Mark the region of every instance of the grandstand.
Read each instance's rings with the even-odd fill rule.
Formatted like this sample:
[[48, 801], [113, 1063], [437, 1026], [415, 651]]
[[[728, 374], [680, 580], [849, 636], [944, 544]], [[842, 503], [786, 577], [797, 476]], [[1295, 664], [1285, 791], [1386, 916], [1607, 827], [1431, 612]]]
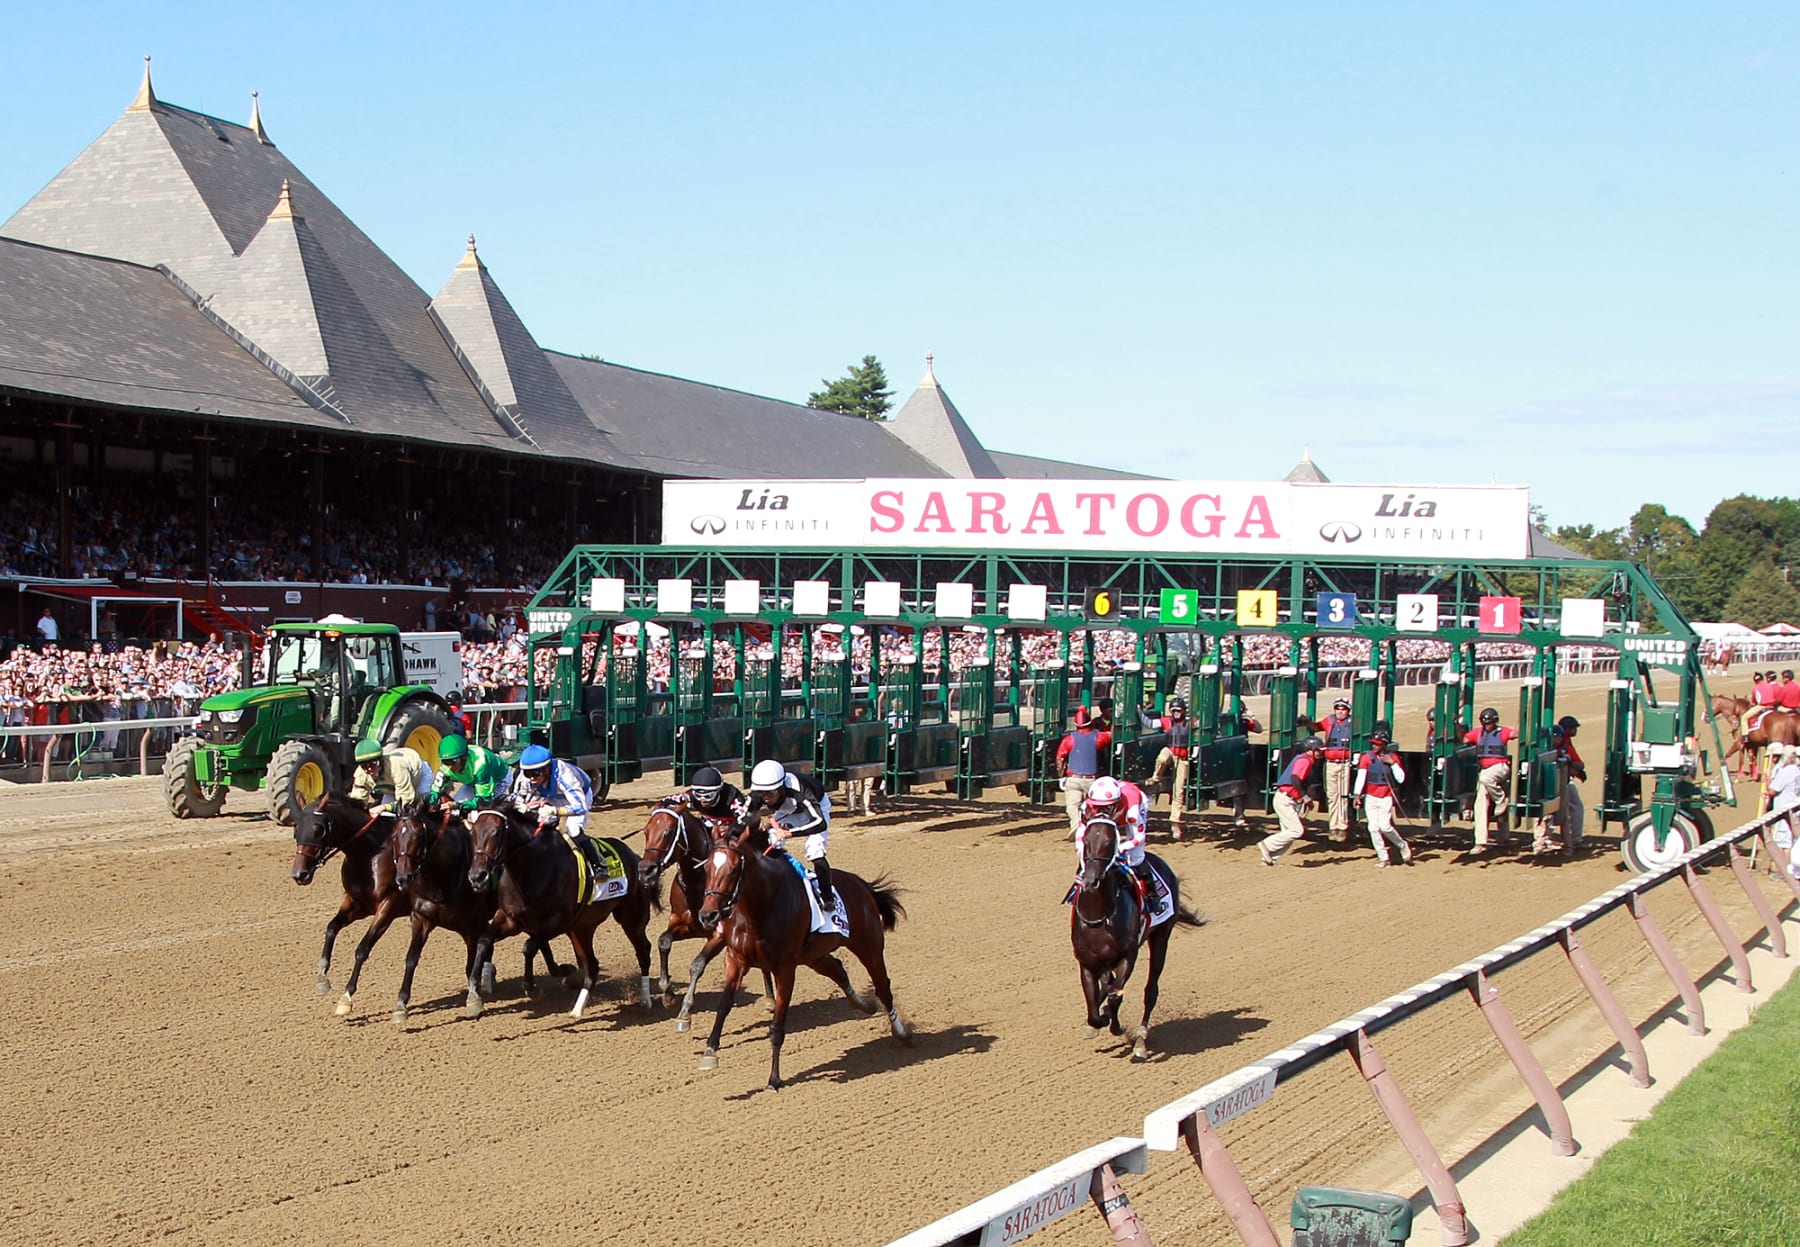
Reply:
[[16, 616], [0, 628], [25, 637], [46, 600], [55, 603], [67, 637], [89, 629], [88, 597], [108, 595], [124, 630], [147, 636], [173, 627], [172, 614], [151, 598], [182, 598], [186, 627], [218, 632], [334, 610], [416, 627], [428, 603], [448, 609], [479, 589], [499, 592], [535, 585], [573, 543], [657, 541], [664, 478], [785, 477], [800, 446], [810, 476], [1107, 477], [1127, 474], [985, 449], [927, 366], [923, 381], [890, 422], [879, 423], [541, 348], [470, 240], [435, 297], [422, 290], [279, 149], [254, 104], [247, 125], [207, 116], [158, 99], [147, 64], [140, 89], [124, 112], [0, 228], [0, 477], [9, 488], [8, 527], [0, 543], [0, 579], [16, 584]]

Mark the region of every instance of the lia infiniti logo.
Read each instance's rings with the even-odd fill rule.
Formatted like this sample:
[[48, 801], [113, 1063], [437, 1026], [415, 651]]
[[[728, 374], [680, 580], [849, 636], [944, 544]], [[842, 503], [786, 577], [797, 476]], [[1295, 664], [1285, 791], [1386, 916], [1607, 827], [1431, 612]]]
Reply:
[[1360, 526], [1348, 521], [1337, 520], [1325, 523], [1319, 530], [1320, 537], [1327, 542], [1350, 544], [1360, 540], [1362, 533]]
[[727, 526], [724, 519], [715, 515], [705, 515], [696, 517], [690, 521], [690, 530], [698, 535], [721, 535]]

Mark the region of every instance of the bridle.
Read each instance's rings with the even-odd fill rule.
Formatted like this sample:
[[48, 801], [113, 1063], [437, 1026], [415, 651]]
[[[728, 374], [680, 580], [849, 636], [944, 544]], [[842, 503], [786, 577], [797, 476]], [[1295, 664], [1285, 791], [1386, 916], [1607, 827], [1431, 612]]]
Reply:
[[706, 889], [702, 899], [717, 897], [725, 898], [718, 908], [718, 922], [722, 923], [729, 918], [733, 911], [741, 890], [747, 870], [747, 855], [742, 848], [728, 844], [717, 844], [714, 851], [727, 851], [736, 855], [737, 859], [734, 882], [729, 889]]
[[[672, 863], [690, 860], [681, 856], [702, 847], [693, 833], [690, 817], [697, 820], [704, 816], [692, 813], [681, 807], [673, 804], [659, 806], [652, 814], [652, 819], [657, 814], [668, 814], [676, 824], [676, 833], [665, 843], [657, 846], [656, 856], [653, 860], [647, 848], [642, 863], [659, 875]], [[698, 865], [704, 861], [703, 857], [692, 858], [692, 864]]]
[[428, 814], [420, 813], [398, 814], [396, 821], [396, 832], [393, 843], [394, 861], [396, 876], [415, 873], [417, 868], [410, 870], [405, 869], [401, 845], [402, 839], [399, 833], [400, 826], [409, 821], [418, 826], [427, 837], [416, 848], [421, 860], [447, 831], [453, 812], [447, 809], [440, 812], [442, 816], [438, 828], [434, 831], [430, 830]]
[[[478, 837], [480, 826], [483, 818], [491, 817], [498, 820], [500, 827], [510, 834], [514, 829], [515, 824], [505, 809], [486, 809], [478, 812], [471, 826], [471, 863], [480, 861], [481, 847]], [[526, 845], [533, 842], [533, 836], [513, 837], [502, 852], [488, 864], [486, 870], [491, 878], [497, 878], [513, 855]]]
[[[1081, 877], [1077, 880], [1077, 895], [1072, 909], [1077, 922], [1084, 927], [1096, 927], [1110, 925], [1116, 906], [1107, 906], [1098, 918], [1090, 918], [1081, 913], [1080, 897], [1090, 890], [1085, 882], [1090, 864], [1097, 858], [1097, 854], [1091, 857], [1084, 852]], [[1094, 820], [1105, 821], [1112, 827], [1112, 839], [1113, 849], [1110, 859], [1100, 869], [1098, 878], [1092, 890], [1098, 892], [1107, 875], [1122, 864], [1119, 849], [1120, 838], [1117, 825], [1109, 820]]]
[[[356, 831], [336, 845], [327, 842], [325, 833], [321, 830], [316, 838], [302, 839], [296, 826], [296, 845], [305, 850], [324, 848], [318, 857], [309, 859], [310, 868], [315, 872], [334, 856], [342, 852], [371, 829], [379, 819], [379, 814], [371, 813], [368, 818]], [[333, 826], [323, 808], [327, 797], [320, 797], [315, 803], [303, 808], [317, 820], [323, 820], [327, 826]]]

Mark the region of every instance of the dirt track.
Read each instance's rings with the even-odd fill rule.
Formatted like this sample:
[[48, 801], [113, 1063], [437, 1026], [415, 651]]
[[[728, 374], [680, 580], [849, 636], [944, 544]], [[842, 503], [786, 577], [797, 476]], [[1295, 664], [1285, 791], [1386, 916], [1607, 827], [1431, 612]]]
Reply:
[[[1370, 850], [1309, 841], [1273, 871], [1258, 865], [1251, 836], [1171, 843], [1152, 837], [1214, 924], [1175, 937], [1147, 1065], [1131, 1065], [1115, 1040], [1086, 1040], [1061, 895], [1073, 867], [1060, 818], [1016, 805], [917, 798], [890, 812], [834, 824], [832, 860], [841, 870], [894, 875], [909, 913], [887, 945], [898, 1001], [919, 1032], [911, 1049], [803, 977], [784, 1054], [785, 1091], [767, 1092], [767, 1015], [757, 991], [739, 999], [715, 1073], [695, 1069], [712, 1002], [689, 1035], [626, 1001], [628, 946], [610, 924], [597, 941], [608, 982], [585, 1020], [570, 1020], [564, 991], [528, 1002], [517, 989], [518, 943], [502, 947], [500, 996], [478, 1022], [461, 1019], [461, 941], [439, 936], [422, 962], [410, 1027], [389, 1023], [405, 940], [398, 928], [375, 950], [353, 1018], [340, 1022], [311, 986], [323, 924], [336, 902], [335, 869], [305, 890], [288, 881], [292, 838], [257, 815], [178, 825], [163, 812], [151, 780], [0, 790], [0, 985], [8, 1055], [0, 1088], [5, 1242], [429, 1242], [484, 1236], [498, 1242], [882, 1243], [1094, 1141], [1139, 1130], [1143, 1113], [1359, 1007], [1533, 927], [1619, 882], [1616, 850], [1553, 866], [1510, 857], [1478, 867], [1456, 857], [1466, 831], [1427, 837], [1415, 867], [1377, 872]], [[1278, 1225], [1298, 1184], [1338, 1183], [1389, 1146], [1384, 1125], [1345, 1061], [1282, 1088], [1270, 1104], [1227, 1128], [1225, 1136]], [[1377, 1041], [1442, 1144], [1472, 1140], [1527, 1103], [1473, 1009], [1442, 1009]], [[1560, 958], [1540, 957], [1496, 981], [1556, 1078], [1608, 1048], [1611, 1039]], [[1126, 1185], [1158, 1242], [1234, 1242], [1191, 1161], [1162, 1154]], [[1612, 920], [1583, 937], [1636, 1019], [1673, 997], [1628, 921]], [[1719, 962], [1718, 946], [1685, 897], [1664, 889], [1652, 905], [1693, 970]], [[1758, 925], [1729, 873], [1706, 881], [1741, 934]], [[1033, 1241], [1105, 1242], [1096, 1216], [1078, 1212]], [[615, 802], [598, 822], [613, 834], [640, 827], [645, 805]], [[340, 940], [332, 982], [341, 987], [360, 924]], [[692, 944], [677, 945], [673, 976], [683, 982]], [[647, 799], [661, 791], [648, 783], [616, 796]]]

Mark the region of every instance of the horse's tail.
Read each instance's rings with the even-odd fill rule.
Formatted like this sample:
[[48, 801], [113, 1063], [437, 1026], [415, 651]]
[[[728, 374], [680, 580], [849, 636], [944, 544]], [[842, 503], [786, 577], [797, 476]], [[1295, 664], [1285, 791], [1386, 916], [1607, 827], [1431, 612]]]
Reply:
[[876, 905], [882, 926], [885, 930], [892, 931], [900, 918], [907, 913], [897, 898], [905, 891], [893, 883], [885, 873], [877, 878], [866, 881]]
[[1177, 903], [1173, 921], [1177, 926], [1202, 927], [1210, 923], [1210, 917], [1206, 913], [1190, 908], [1183, 904]]

